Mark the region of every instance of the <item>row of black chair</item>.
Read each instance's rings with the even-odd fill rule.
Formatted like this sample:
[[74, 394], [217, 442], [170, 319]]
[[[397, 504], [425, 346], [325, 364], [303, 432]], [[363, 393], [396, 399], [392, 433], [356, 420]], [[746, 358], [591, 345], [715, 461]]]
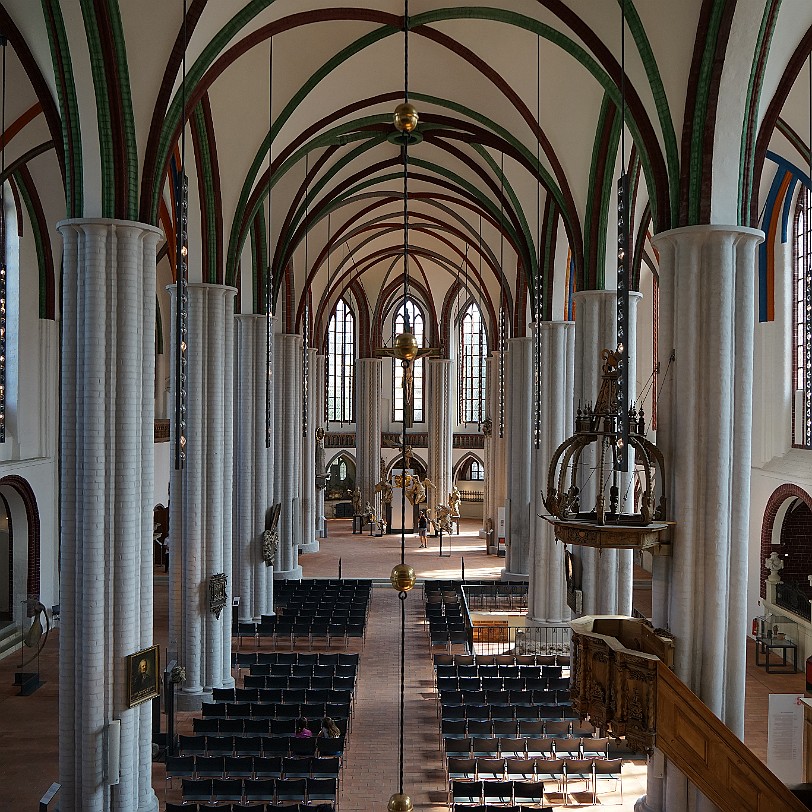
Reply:
[[[564, 762], [568, 760], [564, 758], [553, 760], [536, 757], [532, 758], [462, 757], [451, 756], [447, 760], [446, 770], [449, 780], [458, 779], [473, 780], [544, 780], [551, 775], [557, 775], [563, 771]], [[588, 759], [596, 756], [582, 757]], [[571, 762], [579, 759], [568, 759]]]
[[337, 792], [337, 780], [332, 778], [260, 779], [182, 779], [182, 796], [185, 801], [212, 803], [227, 802], [248, 803], [254, 801], [280, 803], [286, 802], [303, 803], [325, 802], [335, 803]]
[[337, 652], [315, 652], [283, 651], [261, 652], [243, 652], [235, 653], [234, 664], [239, 667], [249, 668], [252, 663], [261, 663], [313, 664], [353, 665], [357, 667], [360, 657], [359, 653]]
[[[296, 719], [257, 718], [241, 719], [210, 717], [208, 718], [196, 718], [192, 720], [194, 733], [213, 736], [226, 736], [230, 735], [239, 736], [272, 736], [276, 737], [295, 736]], [[331, 717], [343, 736], [346, 735], [349, 725], [349, 719]], [[313, 718], [318, 724], [318, 717]], [[337, 738], [330, 741], [338, 741]]]
[[245, 674], [243, 678], [243, 688], [288, 690], [313, 691], [351, 692], [355, 686], [355, 678], [342, 676], [330, 677], [280, 677], [271, 675], [265, 676]]
[[484, 721], [526, 722], [527, 721], [569, 719], [577, 718], [569, 705], [562, 704], [539, 705], [527, 703], [513, 706], [493, 705], [479, 705], [475, 706], [455, 705], [443, 706], [441, 711], [442, 719], [474, 719]]
[[339, 703], [295, 703], [291, 702], [279, 703], [204, 703], [202, 709], [204, 718], [224, 718], [243, 719], [266, 718], [282, 720], [289, 719], [295, 720], [301, 717], [309, 719], [319, 719], [327, 716], [337, 719], [348, 719], [351, 713], [350, 701]]
[[[474, 805], [462, 804], [453, 804], [453, 812], [554, 812], [554, 807], [550, 806], [546, 806], [542, 807], [536, 804], [526, 805], [508, 805], [478, 804]], [[238, 812], [235, 808], [234, 812]]]
[[570, 685], [569, 677], [540, 676], [536, 677], [524, 676], [511, 677], [505, 676], [485, 676], [481, 677], [463, 676], [459, 677], [451, 676], [437, 676], [437, 687], [440, 692], [451, 690], [473, 691], [480, 690], [564, 690], [569, 691]]
[[569, 669], [571, 656], [562, 654], [469, 654], [457, 653], [451, 654], [435, 653], [433, 659], [435, 668], [441, 665], [476, 665], [560, 665]]
[[341, 704], [351, 701], [352, 691], [348, 693], [347, 689], [321, 688], [300, 689], [260, 688], [256, 687], [242, 688], [226, 689], [233, 692], [233, 699], [216, 699], [215, 703], [206, 704], [221, 704], [229, 702], [242, 702], [279, 703], [288, 702], [292, 703], [317, 702], [323, 703], [334, 700]]
[[254, 675], [289, 677], [345, 677], [356, 678], [357, 666], [353, 664], [320, 664], [306, 663], [300, 664], [278, 663], [254, 663], [249, 666], [249, 674]]
[[[166, 802], [165, 812], [335, 812], [335, 807], [329, 803], [320, 803], [316, 805], [304, 804], [287, 805], [283, 804], [266, 803], [230, 804], [226, 803], [210, 804], [185, 803], [181, 804]], [[476, 812], [468, 807], [466, 812]], [[483, 812], [489, 812], [489, 810], [483, 810]]]
[[555, 782], [557, 792], [563, 796], [565, 805], [575, 795], [570, 785], [583, 785], [584, 791], [589, 792], [593, 805], [598, 803], [598, 783], [609, 780], [620, 786], [620, 795], [622, 804], [622, 759], [605, 760], [597, 759], [560, 759], [546, 765], [547, 771], [537, 775], [535, 780], [491, 780], [449, 779], [449, 804], [462, 804], [477, 805], [493, 801], [499, 804], [534, 804], [543, 805], [545, 801], [545, 782]]
[[278, 620], [266, 623], [238, 622], [237, 629], [238, 644], [241, 648], [244, 637], [253, 638], [257, 647], [261, 638], [270, 638], [276, 646], [284, 641], [293, 649], [298, 642], [306, 640], [310, 649], [320, 641], [329, 648], [335, 640], [343, 641], [346, 649], [351, 639], [364, 640], [366, 621], [362, 620], [349, 620], [342, 622], [335, 622], [316, 620], [302, 620], [284, 619], [280, 616]]
[[339, 756], [343, 753], [344, 743], [343, 738], [313, 737], [301, 738], [294, 736], [242, 736], [203, 734], [179, 735], [178, 751], [179, 755], [201, 755], [272, 756], [322, 757]]
[[166, 758], [166, 780], [170, 781], [176, 778], [237, 778], [256, 779], [279, 778], [322, 778], [329, 777], [338, 778], [341, 765], [338, 757], [288, 757], [276, 756], [264, 757], [242, 756], [176, 756]]
[[472, 719], [442, 719], [440, 729], [441, 736], [453, 738], [478, 737], [488, 737], [492, 736], [512, 738], [595, 738], [595, 728], [589, 723], [584, 724], [576, 723], [570, 720], [534, 720], [522, 723], [520, 731], [518, 723], [509, 720], [495, 721]]
[[561, 686], [556, 688], [526, 689], [505, 689], [504, 687], [495, 689], [482, 689], [462, 690], [445, 688], [438, 693], [440, 707], [459, 705], [478, 705], [487, 704], [491, 705], [540, 704], [546, 705], [553, 704], [563, 704], [567, 705], [571, 703], [569, 686]]
[[573, 738], [554, 739], [547, 737], [499, 737], [443, 736], [443, 743], [447, 759], [451, 756], [469, 756], [475, 758], [489, 757], [496, 758], [537, 758], [554, 759], [563, 755], [570, 758], [591, 757], [608, 758], [608, 740], [592, 738], [581, 739]]
[[561, 678], [563, 667], [559, 665], [486, 664], [475, 662], [471, 664], [435, 664], [435, 672], [438, 677], [465, 677], [482, 678], [489, 677], [534, 679], [545, 678]]

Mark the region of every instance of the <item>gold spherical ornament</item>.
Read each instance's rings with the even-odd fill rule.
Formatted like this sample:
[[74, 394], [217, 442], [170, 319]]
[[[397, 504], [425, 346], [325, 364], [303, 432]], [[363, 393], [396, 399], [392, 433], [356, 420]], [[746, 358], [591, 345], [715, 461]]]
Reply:
[[400, 360], [405, 361], [412, 361], [417, 358], [419, 348], [416, 337], [411, 332], [405, 332], [397, 335], [394, 340], [393, 351], [394, 356]]
[[395, 793], [390, 797], [387, 808], [389, 812], [412, 812], [413, 808], [413, 804], [410, 797], [407, 794]]
[[418, 122], [418, 114], [414, 106], [407, 102], [397, 106], [394, 112], [394, 125], [397, 130], [401, 132], [410, 133], [416, 129]]
[[391, 584], [398, 592], [406, 592], [410, 590], [414, 587], [416, 580], [416, 574], [414, 568], [407, 564], [398, 564], [392, 570], [390, 577]]

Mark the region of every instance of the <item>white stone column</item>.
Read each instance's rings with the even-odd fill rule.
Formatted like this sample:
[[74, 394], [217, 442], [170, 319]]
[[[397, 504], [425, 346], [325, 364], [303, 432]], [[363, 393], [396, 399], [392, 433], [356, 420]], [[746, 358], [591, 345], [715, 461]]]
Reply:
[[504, 580], [520, 580], [528, 578], [529, 569], [531, 484], [530, 449], [532, 442], [531, 422], [533, 377], [532, 362], [532, 338], [510, 338], [506, 362], [507, 366], [505, 380], [507, 392], [505, 431], [507, 438], [507, 516], [506, 561], [501, 576]]
[[[234, 533], [233, 559], [234, 593], [240, 596], [239, 620], [259, 620], [260, 616], [273, 614], [273, 568], [266, 565], [262, 556], [262, 535], [267, 526], [269, 511], [273, 503], [272, 479], [270, 465], [273, 450], [266, 447], [267, 320], [264, 314], [235, 315], [236, 348], [235, 357], [235, 383], [236, 401], [234, 411]], [[273, 333], [270, 340], [273, 361]], [[273, 422], [273, 399], [270, 416]]]
[[[178, 709], [191, 710], [210, 700], [212, 688], [233, 686], [234, 682], [230, 669], [232, 573], [232, 555], [234, 298], [237, 289], [220, 285], [188, 284], [187, 415], [186, 463], [182, 469], [170, 471], [170, 652], [186, 670], [186, 679], [178, 694]], [[225, 573], [227, 581], [227, 604], [218, 617], [209, 608], [209, 586], [212, 575]], [[172, 333], [171, 399], [175, 398], [174, 345], [176, 334]], [[172, 324], [176, 306], [176, 285], [168, 287], [172, 301]], [[169, 439], [174, 442], [174, 425]]]
[[374, 358], [359, 358], [356, 363], [356, 481], [360, 489], [362, 510], [367, 501], [374, 504], [375, 486], [379, 480], [380, 474], [381, 442], [381, 400], [382, 360]]
[[[312, 379], [314, 385], [312, 395], [314, 399], [314, 429], [319, 426], [324, 431], [326, 396], [326, 359], [324, 355], [317, 353], [315, 365], [311, 370]], [[326, 536], [325, 497], [325, 488], [316, 488], [315, 516], [316, 526], [316, 537], [320, 538]], [[326, 475], [326, 468], [324, 448], [324, 440], [316, 441], [315, 449], [315, 475]]]
[[550, 461], [556, 449], [573, 431], [572, 396], [574, 381], [575, 322], [550, 321], [534, 327], [538, 332], [541, 343], [541, 428], [539, 449], [532, 448], [533, 485], [531, 503], [533, 507], [528, 606], [528, 620], [540, 623], [559, 624], [570, 620], [571, 614], [566, 602], [563, 545], [555, 539], [553, 528], [549, 522], [542, 518], [547, 513], [541, 495], [545, 493]]
[[[104, 219], [73, 219], [58, 224], [63, 240], [62, 356], [61, 401], [61, 598], [59, 696], [59, 738], [60, 808], [65, 812], [100, 812], [110, 810], [157, 812], [158, 802], [151, 784], [151, 702], [128, 708], [128, 655], [153, 645], [153, 545], [152, 534], [156, 247], [162, 232], [148, 224]], [[120, 783], [110, 789], [106, 766], [109, 724], [120, 720]]]
[[276, 335], [275, 370], [275, 444], [274, 501], [281, 504], [279, 531], [279, 545], [274, 566], [274, 578], [298, 580], [302, 578], [302, 569], [298, 562], [298, 547], [301, 536], [301, 492], [302, 406], [302, 335], [282, 333]]
[[433, 508], [438, 504], [448, 504], [448, 498], [453, 484], [452, 467], [453, 432], [452, 424], [454, 406], [451, 401], [452, 395], [452, 362], [448, 359], [427, 359], [428, 397], [428, 477], [436, 488], [435, 492], [430, 489], [427, 495], [428, 504]]
[[317, 417], [317, 391], [315, 373], [318, 357], [316, 349], [310, 348], [308, 352], [308, 370], [309, 380], [307, 384], [308, 391], [307, 430], [302, 439], [302, 542], [300, 546], [300, 553], [319, 552], [319, 543], [317, 535], [316, 492], [315, 481], [316, 429], [319, 424]]
[[[601, 384], [602, 350], [607, 349], [614, 350], [617, 345], [617, 295], [615, 291], [589, 291], [577, 292], [574, 297], [576, 320], [574, 406], [595, 403]], [[613, 614], [632, 615], [633, 555], [629, 550], [604, 550], [600, 552], [589, 548], [580, 548], [572, 552], [580, 559], [582, 567], [583, 606], [584, 614]], [[628, 322], [628, 344], [632, 350], [628, 356], [629, 402], [633, 403], [635, 396], [636, 366], [635, 358], [637, 307], [642, 295], [630, 291]], [[621, 511], [630, 509], [633, 504], [633, 489], [632, 472], [621, 476], [620, 489]], [[590, 510], [595, 501], [595, 478], [586, 476], [581, 489], [581, 510]], [[588, 449], [581, 457], [587, 470], [592, 471], [597, 464], [597, 456]]]
[[506, 505], [506, 450], [507, 446], [504, 430], [500, 438], [500, 387], [499, 374], [500, 352], [493, 352], [487, 362], [487, 372], [486, 385], [488, 406], [486, 412], [490, 424], [486, 424], [484, 444], [484, 456], [485, 476], [483, 500], [483, 536], [490, 521], [493, 532], [492, 544], [497, 545], [498, 517], [498, 507]]
[[[660, 393], [657, 438], [672, 484], [670, 515], [676, 522], [673, 537], [673, 573], [670, 594], [669, 628], [675, 635], [675, 672], [739, 738], [744, 734], [744, 710], [748, 520], [749, 522], [753, 363], [754, 285], [757, 247], [764, 234], [749, 228], [710, 225], [682, 228], [657, 235], [656, 242], [660, 255], [660, 361], [663, 372], [673, 348], [676, 357]], [[666, 802], [672, 797], [671, 770], [668, 766]]]

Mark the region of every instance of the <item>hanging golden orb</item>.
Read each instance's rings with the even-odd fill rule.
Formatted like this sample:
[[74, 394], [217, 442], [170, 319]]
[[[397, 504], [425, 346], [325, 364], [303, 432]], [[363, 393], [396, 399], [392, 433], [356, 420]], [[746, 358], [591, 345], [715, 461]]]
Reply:
[[416, 337], [411, 332], [406, 332], [396, 335], [393, 346], [393, 355], [400, 360], [405, 361], [412, 361], [417, 357], [419, 348]]
[[407, 592], [414, 587], [416, 580], [416, 574], [414, 568], [407, 564], [398, 564], [392, 570], [390, 577], [391, 585], [399, 592]]
[[401, 132], [410, 133], [416, 129], [418, 122], [418, 114], [414, 106], [408, 102], [404, 102], [396, 107], [394, 113], [394, 125], [397, 130]]
[[413, 804], [410, 797], [407, 794], [395, 793], [390, 797], [387, 808], [389, 812], [412, 812], [413, 808]]

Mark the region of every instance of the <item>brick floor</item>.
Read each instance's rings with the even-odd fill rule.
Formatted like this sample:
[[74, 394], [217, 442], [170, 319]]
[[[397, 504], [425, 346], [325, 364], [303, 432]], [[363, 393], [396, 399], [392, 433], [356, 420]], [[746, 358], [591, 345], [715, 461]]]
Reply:
[[[400, 610], [397, 594], [389, 586], [374, 588], [366, 641], [361, 651], [355, 716], [347, 749], [340, 798], [339, 812], [378, 812], [385, 809], [389, 796], [398, 789], [398, 725]], [[13, 681], [20, 653], [7, 655], [0, 664], [0, 812], [22, 812], [36, 808], [39, 798], [57, 777], [57, 695], [58, 629], [52, 636], [40, 661], [43, 686], [30, 697], [17, 697]], [[438, 743], [438, 724], [428, 641], [422, 625], [422, 603], [419, 585], [406, 599], [406, 677], [404, 790], [412, 796], [417, 810], [436, 812], [445, 809], [445, 778]], [[349, 519], [328, 521], [329, 538], [322, 540], [321, 552], [300, 557], [305, 577], [336, 577], [340, 559], [343, 576], [387, 579], [393, 565], [400, 560], [400, 537], [352, 536]], [[416, 536], [406, 537], [407, 562], [414, 566], [419, 578], [459, 577], [464, 564], [467, 578], [498, 576], [504, 560], [485, 555], [481, 540], [476, 535], [477, 521], [462, 520], [462, 535], [443, 539], [449, 557], [438, 557], [437, 539], [430, 539], [430, 549], [419, 550]], [[803, 692], [804, 675], [769, 675], [753, 665], [752, 651], [748, 648], [746, 723], [746, 742], [762, 760], [766, 755], [766, 721], [768, 694]], [[645, 766], [641, 764], [624, 765], [624, 805], [616, 804], [618, 798], [606, 793], [602, 805], [631, 811], [635, 799], [645, 792]], [[167, 633], [166, 577], [156, 570], [155, 599], [155, 640], [164, 647]], [[165, 782], [162, 765], [156, 764], [153, 771], [157, 795], [163, 804]], [[192, 727], [187, 715], [179, 721], [181, 729]], [[644, 594], [634, 599], [641, 607], [649, 597]]]

